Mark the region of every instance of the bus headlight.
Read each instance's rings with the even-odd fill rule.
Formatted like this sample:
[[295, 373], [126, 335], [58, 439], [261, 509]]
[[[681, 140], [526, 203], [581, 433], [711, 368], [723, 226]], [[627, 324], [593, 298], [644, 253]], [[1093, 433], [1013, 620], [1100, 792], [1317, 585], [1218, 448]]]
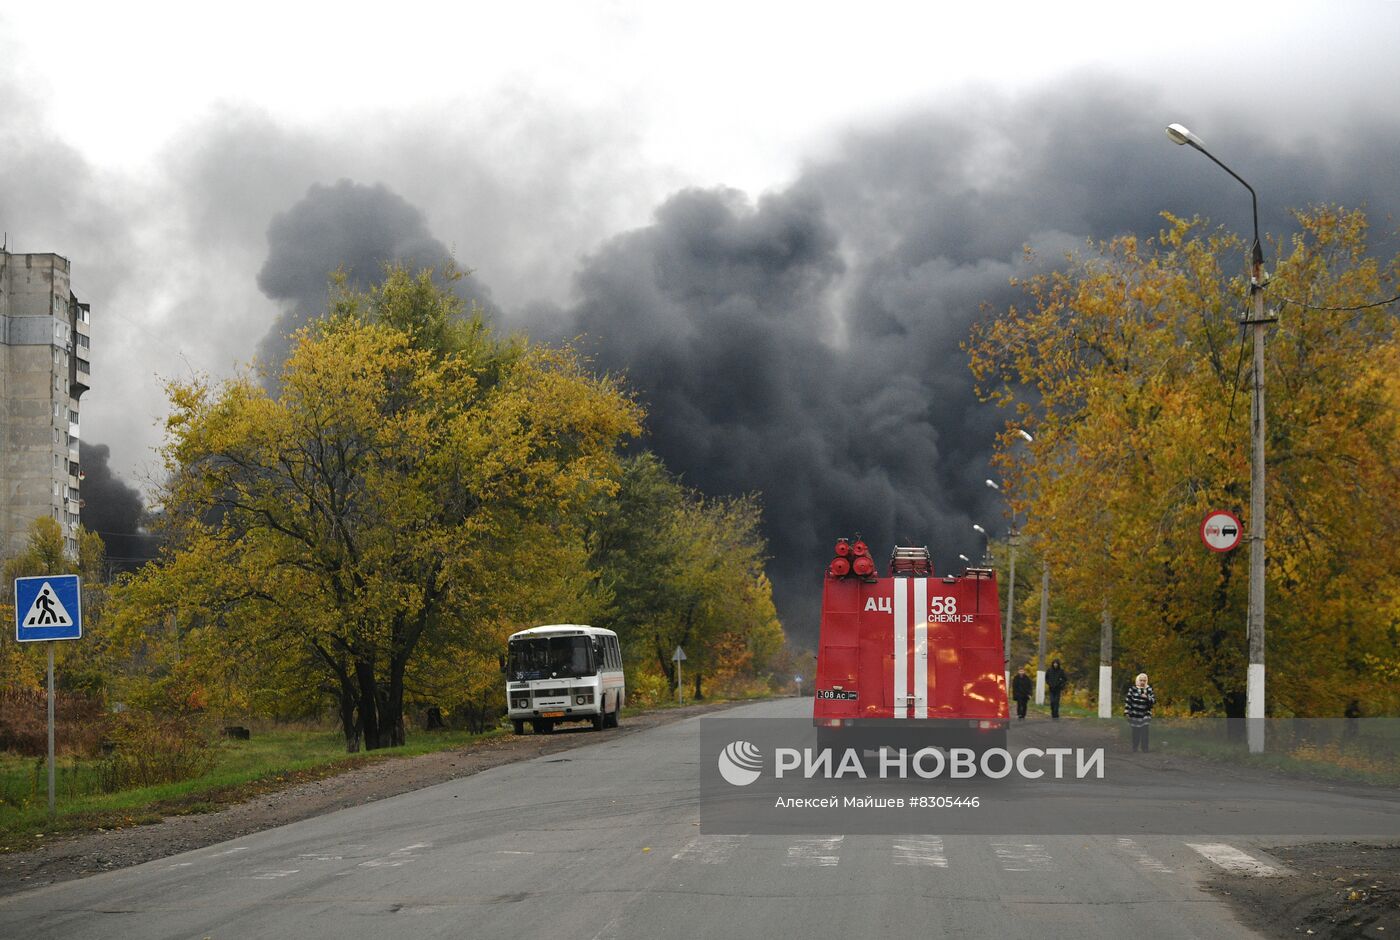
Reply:
[[529, 699], [517, 699], [515, 703], [516, 707], [520, 709], [525, 709], [529, 708]]
[[575, 699], [576, 705], [583, 705], [585, 702], [585, 696], [581, 695], [577, 695]]

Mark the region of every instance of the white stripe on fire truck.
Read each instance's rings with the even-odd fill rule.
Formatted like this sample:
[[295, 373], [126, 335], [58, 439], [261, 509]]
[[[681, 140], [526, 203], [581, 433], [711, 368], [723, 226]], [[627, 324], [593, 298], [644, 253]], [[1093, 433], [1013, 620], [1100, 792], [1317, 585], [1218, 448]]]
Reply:
[[906, 588], [906, 579], [894, 578], [892, 582], [893, 597], [894, 671], [893, 717], [898, 718], [907, 718], [907, 698], [908, 608]]
[[919, 719], [927, 719], [928, 671], [928, 619], [929, 607], [927, 578], [913, 578], [914, 599], [911, 612], [913, 617], [914, 629], [914, 687], [915, 705], [914, 718]]

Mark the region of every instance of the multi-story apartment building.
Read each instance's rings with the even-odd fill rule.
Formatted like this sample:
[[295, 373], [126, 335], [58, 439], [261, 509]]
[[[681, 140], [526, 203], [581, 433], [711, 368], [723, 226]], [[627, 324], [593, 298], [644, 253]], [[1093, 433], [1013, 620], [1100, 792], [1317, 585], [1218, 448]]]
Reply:
[[32, 520], [47, 514], [60, 523], [69, 553], [76, 556], [80, 504], [79, 429], [80, 398], [90, 385], [90, 307], [71, 292], [69, 260], [55, 254], [13, 254], [0, 247], [0, 555], [9, 556], [23, 551]]

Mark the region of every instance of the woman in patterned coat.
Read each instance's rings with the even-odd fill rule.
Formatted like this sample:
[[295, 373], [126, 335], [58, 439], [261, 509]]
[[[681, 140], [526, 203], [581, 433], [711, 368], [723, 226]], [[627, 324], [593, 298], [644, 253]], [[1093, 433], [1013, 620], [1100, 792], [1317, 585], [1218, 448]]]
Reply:
[[1137, 752], [1140, 746], [1143, 752], [1149, 752], [1148, 735], [1156, 695], [1148, 683], [1148, 676], [1143, 672], [1137, 676], [1134, 686], [1127, 691], [1124, 704], [1124, 712], [1131, 728], [1133, 752]]

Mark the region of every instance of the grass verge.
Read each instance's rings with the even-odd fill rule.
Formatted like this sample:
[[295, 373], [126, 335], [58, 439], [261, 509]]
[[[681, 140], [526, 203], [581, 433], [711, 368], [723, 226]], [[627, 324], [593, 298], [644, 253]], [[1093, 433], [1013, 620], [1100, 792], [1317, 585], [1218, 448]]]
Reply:
[[115, 830], [159, 821], [164, 816], [211, 812], [258, 795], [302, 783], [325, 778], [378, 761], [468, 746], [508, 733], [495, 728], [483, 734], [449, 731], [414, 734], [404, 747], [346, 755], [343, 738], [338, 732], [275, 730], [258, 734], [248, 741], [222, 741], [212, 770], [192, 780], [108, 793], [97, 792], [95, 766], [59, 757], [56, 777], [57, 813], [51, 818], [47, 811], [47, 780], [44, 760], [0, 753], [0, 853], [29, 849], [53, 836], [76, 831]]
[[[49, 839], [74, 832], [116, 830], [159, 822], [163, 817], [214, 812], [257, 796], [307, 782], [329, 778], [374, 762], [471, 746], [512, 733], [508, 725], [479, 734], [456, 731], [423, 732], [412, 735], [404, 747], [346, 755], [343, 736], [337, 731], [273, 730], [256, 734], [248, 741], [227, 740], [218, 744], [218, 756], [210, 772], [190, 780], [104, 794], [97, 791], [94, 762], [76, 762], [60, 756], [56, 775], [57, 813], [51, 818], [47, 811], [47, 781], [44, 760], [0, 753], [0, 854], [31, 849]], [[624, 709], [622, 719], [679, 707], [672, 701]], [[767, 697], [754, 694], [728, 694], [685, 704], [713, 704]]]
[[[1151, 723], [1151, 745], [1157, 753], [1187, 755], [1215, 763], [1311, 780], [1400, 787], [1400, 751], [1391, 731], [1378, 729], [1351, 741], [1298, 742], [1272, 732], [1265, 753], [1250, 753], [1244, 740], [1229, 740], [1222, 732], [1221, 719], [1205, 719], [1199, 722], [1185, 721], [1168, 717]], [[1126, 721], [1120, 715], [1110, 719], [1098, 719], [1096, 711], [1079, 706], [1063, 705], [1062, 716], [1078, 721], [1097, 723], [1114, 731], [1124, 751], [1130, 746], [1130, 732]]]

